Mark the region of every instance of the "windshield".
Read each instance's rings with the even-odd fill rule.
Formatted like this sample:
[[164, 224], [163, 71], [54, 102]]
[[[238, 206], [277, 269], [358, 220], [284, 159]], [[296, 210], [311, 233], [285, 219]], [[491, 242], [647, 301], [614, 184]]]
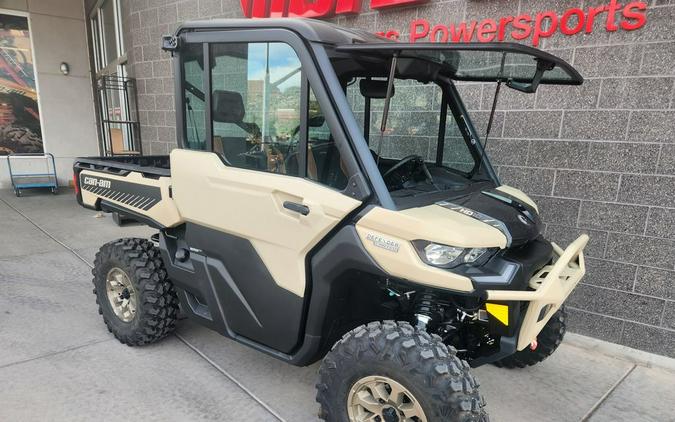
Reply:
[[[442, 88], [434, 83], [424, 83], [413, 80], [395, 79], [394, 84], [394, 93], [390, 103], [390, 109], [384, 134], [380, 134], [380, 129], [385, 99], [375, 98], [370, 99], [369, 127], [364, 134], [368, 134], [369, 146], [374, 156], [389, 160], [400, 160], [411, 155], [418, 155], [429, 163], [436, 163], [462, 174], [468, 175], [476, 167], [477, 162], [462, 134], [452, 113], [448, 110], [445, 125], [441, 126]], [[353, 79], [347, 87], [347, 96], [356, 117], [362, 127], [365, 123], [366, 98], [360, 91], [361, 82], [367, 78], [359, 77]], [[441, 155], [438, 150], [438, 141], [441, 130], [444, 134]], [[381, 80], [386, 84], [386, 79], [375, 78], [372, 80]]]
[[481, 143], [486, 133], [477, 133], [451, 79], [436, 71], [437, 67], [427, 59], [398, 58], [384, 133], [381, 130], [388, 88], [388, 75], [392, 72], [392, 56], [365, 55], [360, 52], [338, 53], [331, 58], [334, 68], [343, 86], [348, 102], [393, 201], [398, 208], [414, 207], [462, 196], [497, 184], [498, 180], [487, 157], [483, 157]]
[[[580, 73], [562, 59], [540, 50], [513, 43], [476, 43], [448, 44], [438, 43], [354, 42], [327, 48], [334, 69], [344, 88], [356, 119], [360, 121], [363, 133], [387, 188], [397, 206], [416, 206], [433, 201], [461, 196], [486, 188], [488, 184], [499, 185], [499, 180], [485, 153], [495, 115], [499, 89], [503, 85], [527, 95], [535, 93], [540, 84], [580, 85], [584, 81]], [[457, 84], [463, 82], [492, 82], [496, 84], [495, 94], [492, 100], [486, 126], [477, 132], [458, 92]], [[481, 88], [481, 110], [484, 92], [489, 92]], [[393, 77], [393, 90], [387, 83]], [[386, 108], [387, 97], [391, 92], [390, 103]]]

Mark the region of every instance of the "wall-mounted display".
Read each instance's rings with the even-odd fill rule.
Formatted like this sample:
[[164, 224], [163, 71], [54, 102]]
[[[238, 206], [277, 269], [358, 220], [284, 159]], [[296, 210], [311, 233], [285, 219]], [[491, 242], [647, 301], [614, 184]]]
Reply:
[[44, 151], [41, 130], [33, 59], [31, 48], [30, 34], [27, 17], [4, 14], [0, 14], [0, 155], [6, 155], [12, 153], [31, 153]]

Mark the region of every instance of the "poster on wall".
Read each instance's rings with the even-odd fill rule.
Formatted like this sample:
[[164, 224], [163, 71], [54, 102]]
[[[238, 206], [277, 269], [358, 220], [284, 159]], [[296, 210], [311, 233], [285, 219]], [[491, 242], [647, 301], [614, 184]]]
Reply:
[[6, 155], [12, 153], [36, 153], [43, 152], [43, 146], [38, 106], [38, 102], [31, 47], [30, 36], [27, 17], [4, 14], [0, 14], [0, 155]]

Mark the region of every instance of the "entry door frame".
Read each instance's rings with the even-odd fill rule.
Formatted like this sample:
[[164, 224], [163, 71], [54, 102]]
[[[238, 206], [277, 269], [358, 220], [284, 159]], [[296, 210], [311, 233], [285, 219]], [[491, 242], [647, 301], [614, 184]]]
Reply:
[[340, 119], [335, 110], [332, 96], [316, 66], [312, 51], [298, 35], [289, 30], [277, 28], [266, 28], [264, 29], [243, 29], [190, 32], [178, 33], [179, 47], [174, 53], [174, 76], [181, 83], [176, 83], [175, 92], [175, 99], [177, 138], [179, 148], [185, 148], [184, 90], [184, 77], [181, 60], [181, 50], [185, 44], [202, 44], [204, 49], [204, 75], [206, 144], [207, 151], [213, 151], [212, 140], [213, 129], [211, 99], [210, 45], [226, 43], [265, 43], [282, 42], [291, 46], [302, 64], [300, 150], [301, 177], [306, 177], [307, 141], [307, 112], [310, 86], [319, 104], [348, 173], [349, 184], [342, 192], [357, 200], [366, 201], [371, 197], [372, 189], [355, 156], [355, 152]]

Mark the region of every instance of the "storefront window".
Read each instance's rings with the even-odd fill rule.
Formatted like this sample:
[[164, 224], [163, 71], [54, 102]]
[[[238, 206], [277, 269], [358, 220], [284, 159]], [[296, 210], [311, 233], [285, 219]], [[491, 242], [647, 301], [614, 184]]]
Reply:
[[97, 5], [91, 15], [91, 23], [92, 39], [94, 47], [97, 74], [105, 73], [103, 74], [121, 73], [117, 67], [126, 65], [126, 57], [124, 47], [121, 22], [119, 0], [102, 0]]
[[136, 134], [138, 130], [137, 117], [134, 112], [135, 98], [135, 85], [133, 80], [128, 78], [126, 65], [127, 59], [124, 44], [120, 5], [120, 0], [100, 0], [90, 15], [90, 26], [97, 80], [100, 129], [103, 144], [104, 154], [127, 154], [140, 152], [140, 143]]
[[100, 10], [102, 31], [104, 44], [105, 58], [106, 58], [105, 65], [107, 65], [115, 61], [121, 54], [121, 52], [117, 42], [117, 34], [116, 25], [117, 25], [115, 0], [105, 0], [102, 5]]

